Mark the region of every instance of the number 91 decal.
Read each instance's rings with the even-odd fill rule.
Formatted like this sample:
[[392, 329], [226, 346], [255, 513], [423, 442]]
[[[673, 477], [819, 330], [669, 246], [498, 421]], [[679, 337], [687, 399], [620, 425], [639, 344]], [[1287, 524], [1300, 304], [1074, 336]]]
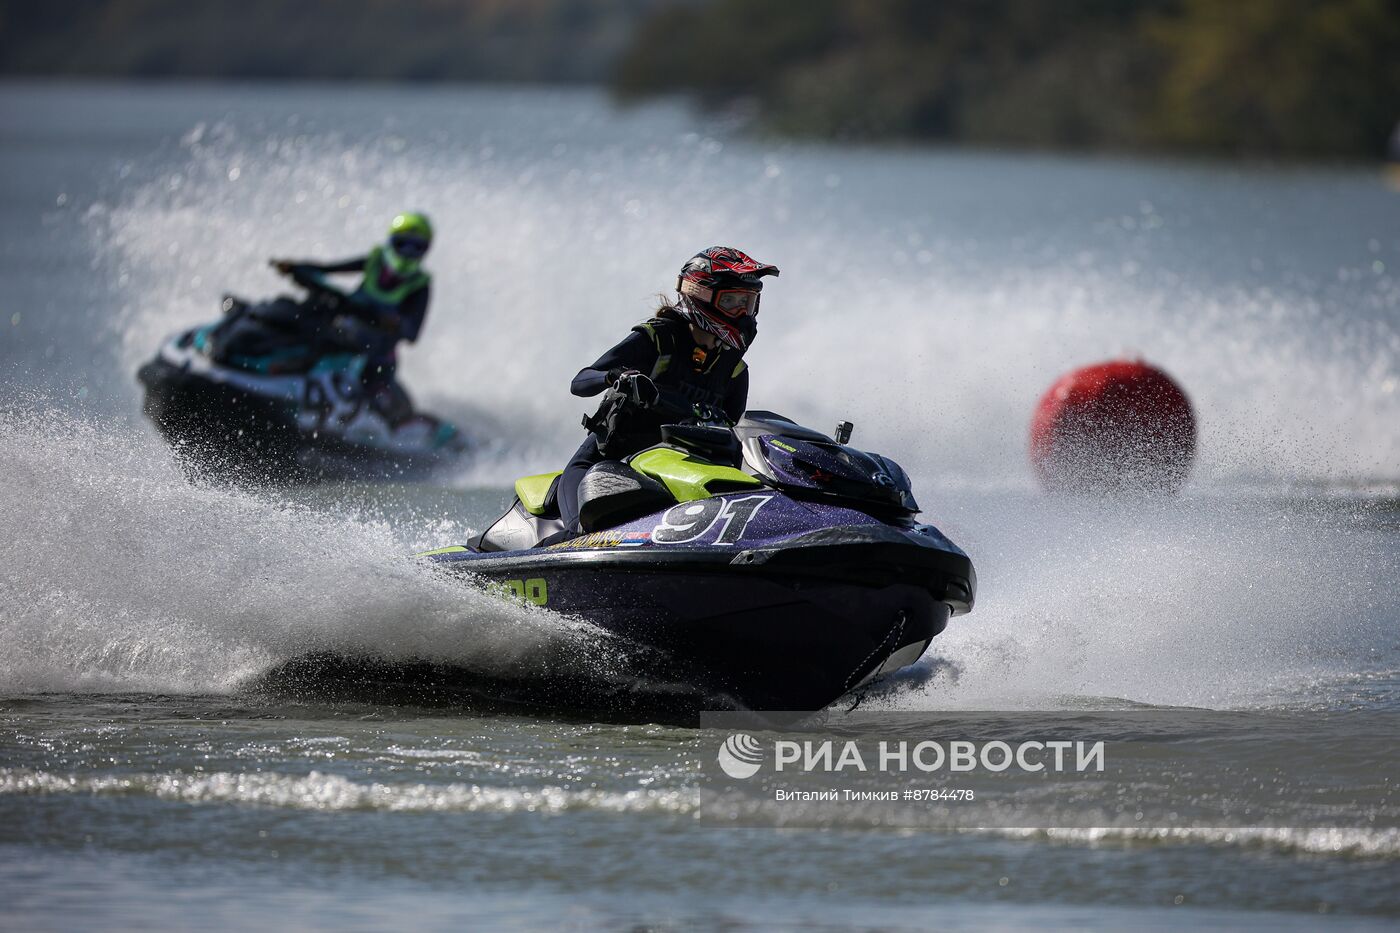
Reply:
[[663, 515], [661, 523], [654, 527], [651, 538], [654, 543], [670, 544], [691, 542], [700, 538], [717, 524], [721, 525], [715, 544], [729, 545], [736, 544], [742, 539], [749, 524], [764, 504], [771, 500], [772, 495], [756, 495], [739, 498], [707, 498], [674, 506]]

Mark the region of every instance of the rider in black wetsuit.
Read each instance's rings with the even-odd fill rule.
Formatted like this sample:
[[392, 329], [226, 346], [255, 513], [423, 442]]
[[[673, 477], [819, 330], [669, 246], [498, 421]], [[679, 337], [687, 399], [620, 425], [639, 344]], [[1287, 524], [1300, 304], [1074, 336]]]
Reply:
[[386, 244], [374, 246], [366, 256], [330, 264], [275, 259], [270, 262], [283, 275], [299, 266], [325, 273], [363, 273], [362, 282], [349, 297], [366, 325], [356, 329], [351, 339], [368, 358], [362, 380], [367, 397], [393, 423], [412, 415], [412, 403], [396, 379], [396, 345], [401, 341], [416, 342], [428, 309], [431, 277], [420, 265], [432, 242], [433, 230], [426, 215], [409, 212], [394, 217]]
[[775, 266], [760, 263], [743, 253], [729, 247], [711, 247], [686, 262], [677, 281], [678, 300], [661, 306], [654, 318], [633, 328], [632, 334], [574, 377], [570, 391], [584, 398], [614, 387], [627, 396], [630, 405], [625, 436], [600, 437], [601, 426], [598, 422], [565, 469], [556, 492], [562, 518], [568, 530], [579, 531], [578, 489], [584, 474], [597, 462], [625, 457], [660, 441], [660, 425], [676, 419], [659, 409], [690, 411], [697, 404], [720, 410], [733, 423], [745, 412], [750, 377], [742, 357], [754, 338], [763, 277], [780, 272]]

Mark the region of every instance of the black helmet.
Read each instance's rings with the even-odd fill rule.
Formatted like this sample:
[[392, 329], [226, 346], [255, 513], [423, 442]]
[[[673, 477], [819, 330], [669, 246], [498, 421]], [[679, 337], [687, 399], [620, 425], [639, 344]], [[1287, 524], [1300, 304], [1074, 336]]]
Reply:
[[677, 289], [681, 296], [676, 311], [689, 323], [713, 335], [733, 349], [745, 350], [754, 338], [763, 276], [780, 274], [776, 266], [760, 263], [741, 251], [728, 247], [712, 247], [697, 254], [684, 265], [678, 278]]

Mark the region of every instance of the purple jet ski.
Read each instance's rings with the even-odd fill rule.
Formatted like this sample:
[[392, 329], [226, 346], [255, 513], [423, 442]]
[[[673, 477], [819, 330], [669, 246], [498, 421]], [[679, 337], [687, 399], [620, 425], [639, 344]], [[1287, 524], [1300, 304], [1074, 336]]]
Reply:
[[555, 501], [559, 473], [525, 477], [515, 483], [516, 499], [506, 513], [468, 543], [426, 552], [445, 572], [458, 573], [520, 599], [592, 623], [663, 658], [664, 679], [693, 686], [702, 708], [721, 706], [755, 710], [818, 710], [874, 679], [916, 662], [951, 616], [972, 609], [976, 577], [969, 557], [933, 526], [915, 521], [918, 510], [906, 473], [890, 458], [848, 447], [850, 424], [842, 423], [834, 439], [769, 411], [750, 411], [734, 426], [715, 422], [710, 412], [663, 428], [663, 442], [621, 461], [599, 463], [586, 474], [580, 488], [581, 535], [565, 532]]

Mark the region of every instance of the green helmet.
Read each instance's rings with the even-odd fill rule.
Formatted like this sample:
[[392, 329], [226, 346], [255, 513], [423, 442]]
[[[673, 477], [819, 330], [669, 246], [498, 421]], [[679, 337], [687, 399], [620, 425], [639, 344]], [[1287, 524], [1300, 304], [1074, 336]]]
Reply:
[[391, 223], [388, 240], [388, 247], [385, 251], [387, 261], [397, 274], [404, 275], [416, 270], [431, 244], [433, 234], [432, 225], [425, 214], [407, 211], [396, 216]]

